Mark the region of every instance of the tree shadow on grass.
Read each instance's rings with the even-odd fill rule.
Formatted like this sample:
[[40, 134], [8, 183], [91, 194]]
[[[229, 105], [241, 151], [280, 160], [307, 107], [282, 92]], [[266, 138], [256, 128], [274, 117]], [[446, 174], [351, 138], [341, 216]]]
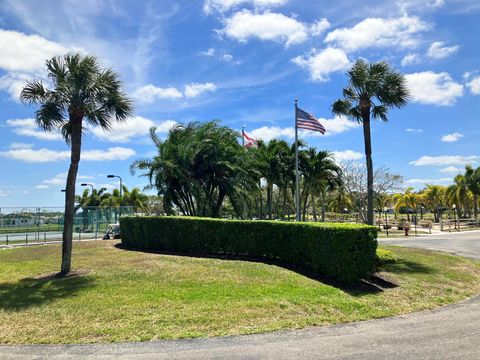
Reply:
[[94, 282], [93, 278], [86, 276], [74, 276], [62, 278], [57, 278], [51, 276], [42, 278], [26, 278], [14, 283], [0, 283], [0, 309], [10, 311], [17, 311], [44, 304], [58, 299], [71, 297], [75, 296], [78, 292], [85, 288], [92, 286]]
[[400, 258], [393, 264], [385, 265], [385, 268], [388, 272], [396, 274], [435, 274], [436, 270], [426, 265], [416, 262]]
[[328, 276], [313, 272], [313, 271], [297, 265], [293, 265], [284, 261], [260, 258], [254, 258], [245, 256], [221, 254], [214, 255], [210, 254], [198, 254], [164, 251], [145, 250], [126, 247], [121, 242], [113, 246], [123, 250], [164, 255], [170, 255], [197, 258], [203, 258], [224, 260], [233, 261], [242, 261], [260, 263], [277, 266], [291, 271], [315, 281], [337, 288], [353, 296], [358, 296], [375, 293], [379, 293], [391, 288], [397, 287], [397, 284], [391, 282], [374, 274], [371, 278], [363, 280], [358, 283], [348, 285], [340, 282]]

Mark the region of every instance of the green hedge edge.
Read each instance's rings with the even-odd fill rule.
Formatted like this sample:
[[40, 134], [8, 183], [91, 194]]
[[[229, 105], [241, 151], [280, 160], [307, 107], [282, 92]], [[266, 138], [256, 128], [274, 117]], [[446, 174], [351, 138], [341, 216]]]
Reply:
[[173, 252], [194, 255], [232, 255], [280, 261], [299, 266], [317, 273], [331, 277], [343, 283], [354, 283], [371, 275], [376, 269], [377, 228], [372, 226], [351, 224], [312, 223], [301, 223], [270, 221], [231, 220], [187, 217], [121, 217], [120, 222], [122, 244], [126, 247], [140, 250]]

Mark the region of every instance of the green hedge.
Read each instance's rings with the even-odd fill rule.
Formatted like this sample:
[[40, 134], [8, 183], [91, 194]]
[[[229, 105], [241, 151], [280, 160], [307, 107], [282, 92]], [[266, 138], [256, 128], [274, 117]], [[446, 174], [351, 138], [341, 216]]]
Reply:
[[120, 221], [122, 242], [126, 247], [135, 249], [186, 253], [194, 255], [220, 255], [225, 254], [284, 261], [333, 278], [344, 283], [353, 283], [374, 273], [376, 263], [377, 231], [375, 227], [361, 225], [345, 224], [276, 222], [272, 221], [250, 221], [179, 217], [122, 217]]

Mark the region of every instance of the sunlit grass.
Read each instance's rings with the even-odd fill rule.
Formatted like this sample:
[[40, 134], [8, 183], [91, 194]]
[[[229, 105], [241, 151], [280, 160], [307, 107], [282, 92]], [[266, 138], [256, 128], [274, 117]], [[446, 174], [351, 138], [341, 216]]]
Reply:
[[41, 276], [55, 271], [59, 268], [60, 247], [56, 245], [43, 246], [0, 251], [0, 343], [80, 343], [166, 339], [251, 333], [370, 319], [426, 309], [458, 301], [480, 292], [480, 265], [473, 261], [449, 255], [416, 250], [389, 247], [399, 259], [397, 263], [386, 266], [381, 276], [400, 286], [375, 292], [370, 289], [340, 289], [278, 266], [252, 262], [185, 257], [118, 250], [111, 241], [75, 243], [73, 256], [75, 269], [80, 270], [80, 275], [64, 279], [46, 279]]

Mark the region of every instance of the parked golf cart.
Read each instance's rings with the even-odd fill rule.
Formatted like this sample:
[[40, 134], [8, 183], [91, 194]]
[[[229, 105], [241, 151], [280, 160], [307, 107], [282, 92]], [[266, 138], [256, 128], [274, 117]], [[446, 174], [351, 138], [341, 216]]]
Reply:
[[104, 240], [115, 239], [120, 239], [120, 226], [117, 222], [116, 224], [109, 224], [109, 226], [104, 236], [103, 237]]

